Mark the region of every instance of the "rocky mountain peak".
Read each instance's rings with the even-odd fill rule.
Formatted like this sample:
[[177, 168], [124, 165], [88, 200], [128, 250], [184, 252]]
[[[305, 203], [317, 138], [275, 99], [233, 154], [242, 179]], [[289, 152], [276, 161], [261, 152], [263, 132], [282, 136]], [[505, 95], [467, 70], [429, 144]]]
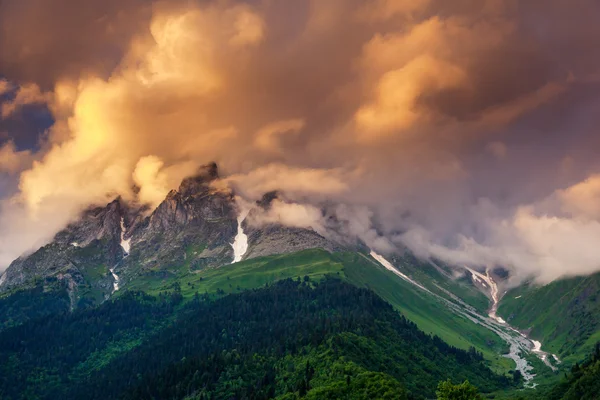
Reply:
[[111, 239], [119, 237], [121, 233], [121, 219], [126, 215], [126, 207], [120, 197], [118, 197], [103, 207], [91, 207], [85, 210], [77, 221], [72, 223], [56, 235], [54, 240], [59, 243], [69, 244], [83, 247], [95, 240], [107, 239]]
[[213, 191], [210, 184], [219, 177], [217, 164], [213, 162], [200, 167], [194, 175], [183, 179], [178, 190], [172, 190], [150, 216], [149, 225], [152, 230], [170, 230], [190, 224], [203, 224], [208, 221], [230, 220], [235, 222], [236, 216], [234, 197], [230, 192]]
[[279, 192], [277, 191], [271, 191], [264, 194], [261, 199], [256, 202], [257, 205], [261, 208], [265, 210], [266, 210], [270, 209], [273, 201], [279, 198]]
[[[111, 295], [120, 287], [125, 287], [138, 279], [173, 278], [179, 274], [206, 268], [215, 268], [231, 263], [234, 259], [233, 244], [242, 227], [232, 191], [214, 189], [212, 183], [219, 178], [217, 163], [210, 163], [199, 168], [194, 175], [183, 180], [178, 190], [172, 190], [155, 210], [150, 210], [141, 205], [117, 198], [103, 207], [91, 207], [83, 212], [80, 218], [55, 236], [55, 240], [28, 256], [14, 261], [4, 275], [0, 291], [20, 285], [27, 285], [41, 278], [69, 280], [74, 307], [81, 302], [98, 303]], [[336, 244], [309, 229], [293, 228], [272, 223], [262, 226], [251, 226], [244, 224], [249, 247], [244, 255], [244, 259], [298, 251], [310, 248], [321, 248], [331, 251], [337, 249]], [[268, 210], [280, 194], [274, 191], [265, 194], [253, 212]]]
[[211, 182], [219, 178], [218, 167], [214, 161], [198, 168], [197, 172], [192, 176], [185, 178], [180, 185], [178, 192], [184, 197], [192, 196], [200, 193], [204, 193], [209, 190]]

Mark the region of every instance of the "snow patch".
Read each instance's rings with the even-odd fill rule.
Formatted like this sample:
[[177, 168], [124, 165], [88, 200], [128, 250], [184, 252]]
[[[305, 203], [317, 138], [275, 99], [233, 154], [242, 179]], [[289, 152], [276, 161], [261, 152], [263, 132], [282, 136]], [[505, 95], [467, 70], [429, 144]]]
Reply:
[[119, 289], [120, 278], [119, 277], [115, 272], [114, 268], [111, 268], [110, 271], [112, 275], [114, 280], [113, 285], [113, 292], [118, 291]]
[[69, 244], [72, 246], [75, 247], [80, 247], [79, 243], [77, 242], [73, 242]]
[[120, 225], [121, 227], [121, 240], [120, 244], [122, 248], [125, 253], [126, 256], [130, 253], [131, 243], [130, 245], [131, 239], [127, 239], [127, 240], [124, 238], [126, 230], [124, 219], [124, 217], [121, 217]]
[[556, 354], [552, 354], [553, 359], [554, 359], [557, 364], [560, 364], [561, 362], [557, 355]]
[[423, 290], [428, 291], [425, 287], [410, 278], [406, 275], [399, 271], [387, 260], [382, 256], [372, 250], [371, 249], [370, 255], [376, 260], [384, 267], [403, 279], [412, 284], [418, 287]]
[[552, 369], [552, 371], [557, 371], [558, 368], [551, 363], [548, 356], [552, 356], [556, 363], [560, 365], [560, 361], [556, 355], [545, 352], [541, 350], [542, 345], [541, 341], [531, 340], [533, 347], [530, 351], [537, 355], [542, 361], [543, 361], [545, 365]]
[[522, 297], [523, 296], [517, 296], [513, 299], [518, 299]]
[[486, 283], [481, 279], [478, 276], [474, 271], [470, 271], [473, 279], [476, 282], [487, 288], [488, 287]]
[[488, 314], [490, 318], [494, 319], [501, 324], [506, 324], [506, 321], [499, 317], [496, 313], [498, 307], [499, 299], [498, 292], [499, 294], [498, 288], [496, 283], [491, 276], [488, 269], [486, 269], [485, 275], [477, 271], [471, 269], [467, 267], [465, 267], [472, 275], [475, 280], [482, 283], [485, 287], [489, 286], [493, 304]]
[[7, 275], [5, 271], [0, 277], [0, 286], [2, 286], [2, 285], [6, 280], [6, 275]]
[[234, 259], [231, 264], [236, 263], [241, 261], [248, 248], [248, 238], [243, 229], [242, 224], [248, 214], [249, 210], [243, 210], [237, 218], [238, 227], [236, 237], [235, 235], [234, 241], [231, 245], [233, 249], [234, 253]]

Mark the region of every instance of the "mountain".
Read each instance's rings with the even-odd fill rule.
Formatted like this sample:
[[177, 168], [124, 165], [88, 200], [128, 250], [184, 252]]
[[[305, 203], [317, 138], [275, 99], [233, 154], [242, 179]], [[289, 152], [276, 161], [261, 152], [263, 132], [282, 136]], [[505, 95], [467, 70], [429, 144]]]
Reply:
[[215, 189], [210, 185], [218, 176], [217, 166], [213, 163], [202, 167], [195, 176], [184, 179], [178, 190], [170, 192], [162, 203], [148, 216], [139, 215], [134, 223], [126, 229], [124, 237], [128, 242], [130, 250], [114, 268], [122, 287], [137, 276], [147, 274], [156, 274], [160, 276], [168, 276], [171, 266], [184, 264], [192, 270], [219, 266], [232, 261], [233, 255], [232, 243], [237, 231], [237, 211], [232, 192]]
[[[200, 167], [194, 176], [184, 179], [178, 189], [170, 192], [154, 211], [118, 198], [104, 206], [88, 208], [47, 245], [14, 261], [0, 278], [0, 331], [15, 332], [29, 324], [69, 321], [69, 313], [94, 313], [137, 293], [145, 293], [150, 303], [163, 301], [165, 294], [175, 295], [183, 305], [173, 303], [145, 320], [146, 327], [133, 328], [106, 342], [97, 342], [96, 352], [80, 355], [69, 368], [96, 369], [115, 359], [129, 356], [129, 351], [142, 345], [151, 348], [158, 343], [155, 335], [178, 318], [180, 309], [202, 297], [210, 302], [238, 295], [289, 279], [303, 278], [315, 283], [335, 278], [354, 287], [368, 290], [392, 306], [421, 330], [452, 347], [481, 356], [485, 365], [501, 376], [513, 378], [532, 390], [540, 384], [547, 387], [557, 380], [559, 370], [584, 357], [598, 334], [594, 294], [598, 291], [593, 277], [557, 282], [543, 289], [529, 284], [505, 293], [504, 284], [508, 274], [505, 270], [472, 269], [448, 265], [436, 260], [420, 260], [406, 250], [398, 254], [380, 255], [361, 242], [346, 240], [335, 232], [335, 221], [330, 221], [334, 231], [326, 236], [309, 228], [288, 227], [273, 221], [254, 223], [281, 199], [277, 192], [266, 193], [250, 210], [239, 209], [234, 193], [214, 184], [219, 177], [217, 165], [213, 163]], [[383, 367], [371, 368], [365, 371], [382, 373]], [[544, 352], [540, 344], [527, 335], [544, 342]], [[493, 388], [484, 382], [485, 391]], [[67, 345], [56, 342], [57, 349]]]
[[[118, 198], [104, 207], [96, 207], [86, 210], [79, 219], [57, 234], [52, 242], [31, 254], [15, 260], [1, 277], [0, 292], [5, 292], [17, 287], [32, 286], [39, 280], [54, 278], [67, 283], [72, 301], [72, 308], [101, 302], [136, 279], [151, 279], [168, 280], [181, 274], [182, 270], [188, 272], [217, 267], [231, 263], [235, 259], [232, 244], [242, 223], [238, 218], [238, 211], [232, 191], [215, 188], [212, 184], [219, 177], [217, 165], [213, 163], [200, 167], [194, 176], [184, 179], [178, 189], [170, 192], [157, 208], [149, 213], [146, 208], [129, 204]], [[255, 229], [244, 223], [248, 238], [248, 248], [244, 257], [251, 258], [293, 252], [311, 248], [322, 248], [332, 251], [339, 249], [338, 245], [309, 229], [293, 228], [271, 223]], [[256, 206], [266, 209], [277, 195], [267, 194]]]
[[100, 300], [104, 297], [97, 294], [109, 294], [114, 283], [108, 268], [114, 265], [123, 258], [123, 250], [120, 245], [122, 232], [121, 223], [129, 214], [129, 210], [124, 206], [120, 200], [116, 199], [105, 207], [97, 207], [86, 210], [79, 220], [57, 234], [52, 242], [29, 255], [15, 260], [9, 267], [2, 276], [0, 291], [6, 291], [16, 287], [30, 286], [40, 279], [48, 279], [53, 278], [64, 282], [68, 286], [71, 297], [72, 308], [75, 308], [78, 299]]

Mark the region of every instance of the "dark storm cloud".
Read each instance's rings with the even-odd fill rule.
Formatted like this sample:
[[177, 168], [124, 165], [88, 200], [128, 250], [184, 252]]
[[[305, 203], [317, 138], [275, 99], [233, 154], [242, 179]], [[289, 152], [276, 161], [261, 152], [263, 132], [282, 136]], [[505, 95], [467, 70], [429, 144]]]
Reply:
[[88, 73], [98, 73], [109, 74], [128, 47], [130, 39], [136, 34], [141, 34], [148, 23], [150, 15], [150, 2], [143, 0], [109, 0], [105, 1], [87, 0], [2, 0], [0, 4], [0, 70], [7, 78], [17, 81], [33, 81], [45, 88], [50, 88], [58, 79]]

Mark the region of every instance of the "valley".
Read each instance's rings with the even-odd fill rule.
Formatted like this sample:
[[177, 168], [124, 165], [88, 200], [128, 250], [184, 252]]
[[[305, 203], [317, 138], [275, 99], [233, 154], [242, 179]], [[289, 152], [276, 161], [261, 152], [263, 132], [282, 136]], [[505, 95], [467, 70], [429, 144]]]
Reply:
[[449, 300], [433, 293], [398, 270], [387, 260], [382, 256], [372, 251], [371, 256], [387, 269], [393, 272], [401, 278], [432, 295], [440, 298], [451, 310], [488, 329], [506, 342], [510, 351], [502, 356], [514, 361], [516, 370], [520, 372], [524, 380], [525, 388], [534, 388], [538, 384], [534, 382], [535, 374], [531, 372], [533, 368], [525, 357], [529, 353], [535, 353], [550, 368], [555, 372], [556, 368], [549, 362], [547, 353], [541, 351], [541, 343], [530, 339], [526, 335], [507, 324], [502, 318], [495, 316], [499, 301], [498, 287], [487, 270], [485, 275], [467, 268], [474, 278], [485, 287], [490, 289], [489, 292], [492, 302], [487, 318], [477, 313], [475, 309], [454, 296]]
[[[556, 348], [553, 333], [540, 334], [540, 327], [550, 326], [546, 314], [536, 315], [539, 299], [551, 295], [548, 287], [524, 286], [501, 293], [502, 279], [493, 271], [449, 266], [435, 260], [419, 260], [408, 251], [384, 256], [360, 243], [352, 245], [337, 242], [310, 229], [291, 228], [274, 223], [263, 226], [253, 225], [253, 219], [276, 199], [276, 194], [269, 193], [252, 209], [239, 210], [231, 193], [213, 190], [210, 183], [219, 177], [215, 164], [210, 164], [199, 171], [198, 175], [186, 179], [152, 212], [134, 207], [118, 199], [103, 207], [90, 209], [77, 221], [58, 234], [53, 242], [25, 258], [16, 260], [2, 276], [0, 301], [7, 302], [4, 318], [11, 314], [8, 333], [39, 320], [37, 316], [13, 301], [28, 291], [42, 291], [68, 297], [69, 307], [65, 310], [74, 315], [120, 304], [135, 295], [169, 302], [164, 314], [147, 326], [116, 337], [98, 348], [99, 353], [89, 354], [68, 368], [88, 373], [130, 355], [131, 350], [141, 346], [153, 346], [154, 336], [178, 318], [180, 310], [199, 301], [213, 303], [274, 287], [283, 282], [311, 282], [310, 288], [334, 280], [376, 295], [435, 342], [466, 353], [481, 363], [480, 367], [504, 383], [492, 390], [485, 380], [481, 381], [489, 394], [509, 398], [515, 387], [522, 387], [530, 397], [544, 393], [559, 380], [558, 374], [589, 350], [595, 334], [591, 333], [576, 353]], [[590, 278], [554, 283], [568, 295], [574, 290], [594, 283]], [[48, 318], [61, 315], [60, 308], [63, 303], [37, 294], [40, 302], [49, 304]], [[540, 324], [531, 330], [530, 320]]]

